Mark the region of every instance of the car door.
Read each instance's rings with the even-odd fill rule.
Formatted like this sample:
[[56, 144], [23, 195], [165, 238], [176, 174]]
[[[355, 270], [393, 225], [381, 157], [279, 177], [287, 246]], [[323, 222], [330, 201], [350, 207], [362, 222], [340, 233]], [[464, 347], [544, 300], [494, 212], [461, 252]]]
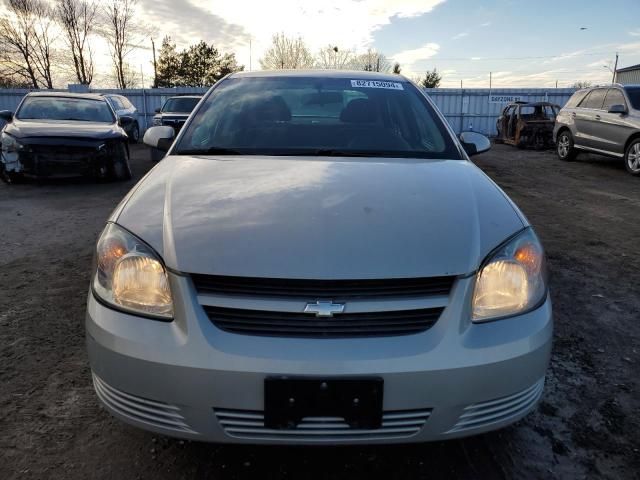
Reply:
[[607, 90], [607, 88], [596, 88], [591, 91], [582, 101], [576, 109], [574, 119], [576, 127], [576, 134], [573, 142], [578, 146], [582, 146], [597, 149], [602, 149], [602, 144], [597, 136], [599, 133], [597, 126], [600, 122], [602, 113], [602, 107]]
[[[598, 132], [597, 136], [601, 139], [602, 149], [618, 155], [624, 154], [625, 143], [634, 130], [633, 126], [628, 122], [628, 105], [624, 94], [620, 88], [612, 87], [608, 89], [603, 106], [600, 122], [597, 126]], [[625, 113], [609, 113], [609, 109], [614, 105], [623, 105], [625, 108]]]

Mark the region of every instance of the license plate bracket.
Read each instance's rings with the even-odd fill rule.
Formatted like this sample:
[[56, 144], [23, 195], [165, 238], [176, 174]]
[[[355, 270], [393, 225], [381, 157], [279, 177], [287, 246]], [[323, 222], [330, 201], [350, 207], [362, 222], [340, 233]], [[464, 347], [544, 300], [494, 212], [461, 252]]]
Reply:
[[376, 429], [382, 427], [383, 383], [383, 379], [378, 377], [337, 378], [293, 377], [267, 377], [264, 382], [264, 422], [267, 429], [293, 429], [306, 417], [342, 417], [352, 429]]

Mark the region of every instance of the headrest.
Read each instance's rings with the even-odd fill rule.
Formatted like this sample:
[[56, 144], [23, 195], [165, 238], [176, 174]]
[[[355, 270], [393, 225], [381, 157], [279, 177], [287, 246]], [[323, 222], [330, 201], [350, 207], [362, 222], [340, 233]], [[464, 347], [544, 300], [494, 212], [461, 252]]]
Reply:
[[291, 112], [284, 99], [280, 96], [274, 96], [266, 98], [259, 98], [252, 102], [248, 113], [257, 121], [287, 121], [291, 120]]
[[341, 113], [340, 118], [341, 121], [351, 123], [374, 123], [377, 117], [375, 108], [371, 101], [367, 99], [354, 99], [348, 103]]

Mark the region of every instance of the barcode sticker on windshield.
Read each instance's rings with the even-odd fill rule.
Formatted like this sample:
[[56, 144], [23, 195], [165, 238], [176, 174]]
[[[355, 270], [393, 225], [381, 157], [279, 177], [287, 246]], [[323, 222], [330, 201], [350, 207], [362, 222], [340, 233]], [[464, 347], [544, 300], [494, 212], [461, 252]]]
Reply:
[[367, 80], [351, 80], [351, 87], [370, 88], [377, 88], [397, 90], [403, 90], [402, 84], [398, 82], [383, 81]]

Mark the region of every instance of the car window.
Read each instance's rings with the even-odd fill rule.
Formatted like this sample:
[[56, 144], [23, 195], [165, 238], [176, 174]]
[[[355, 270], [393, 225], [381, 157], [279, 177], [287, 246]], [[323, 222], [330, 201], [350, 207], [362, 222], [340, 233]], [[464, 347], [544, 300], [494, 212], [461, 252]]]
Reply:
[[200, 100], [200, 98], [182, 97], [172, 97], [167, 100], [162, 108], [162, 112], [185, 113], [189, 113], [193, 110]]
[[601, 109], [603, 104], [605, 95], [607, 90], [603, 88], [599, 88], [591, 91], [587, 97], [581, 102], [580, 107], [585, 108], [597, 109]]
[[424, 96], [410, 82], [382, 82], [360, 81], [356, 79], [313, 77], [232, 78], [223, 81], [199, 108], [173, 153], [203, 153], [224, 149], [250, 154], [281, 155], [313, 155], [320, 151], [338, 151], [344, 154], [358, 154], [372, 156], [424, 158], [460, 158], [460, 154], [443, 123]]
[[608, 111], [611, 106], [616, 105], [622, 105], [626, 107], [626, 101], [623, 93], [619, 89], [615, 88], [610, 88], [608, 91], [604, 102], [603, 109]]
[[123, 109], [133, 109], [135, 108], [129, 100], [125, 97], [118, 97], [118, 98], [121, 103], [123, 107]]
[[113, 123], [115, 119], [106, 101], [74, 97], [36, 96], [26, 97], [16, 113], [16, 118], [23, 120], [59, 120]]
[[112, 105], [115, 110], [122, 110], [125, 108], [119, 98], [115, 96], [110, 97], [110, 98]]
[[636, 110], [640, 109], [640, 87], [625, 87], [625, 90], [632, 106]]
[[577, 106], [587, 94], [589, 90], [580, 90], [576, 92], [575, 92], [567, 102], [564, 106], [568, 108], [573, 108]]

